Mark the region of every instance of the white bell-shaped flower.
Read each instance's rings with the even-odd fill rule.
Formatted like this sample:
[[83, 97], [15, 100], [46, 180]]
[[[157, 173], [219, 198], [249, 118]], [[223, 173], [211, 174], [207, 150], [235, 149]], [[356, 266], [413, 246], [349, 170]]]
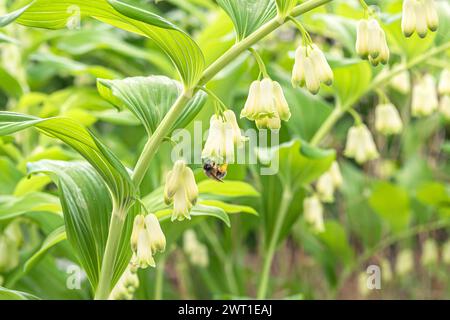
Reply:
[[395, 269], [398, 276], [403, 276], [409, 273], [413, 270], [414, 266], [414, 257], [413, 252], [409, 249], [404, 249], [397, 254], [396, 265]]
[[153, 214], [148, 214], [145, 218], [145, 226], [150, 239], [151, 247], [153, 255], [158, 252], [164, 252], [166, 245], [166, 239], [164, 234], [161, 228], [158, 218]]
[[388, 259], [384, 258], [380, 261], [381, 272], [382, 276], [382, 280], [387, 283], [388, 282], [390, 282], [393, 278], [393, 274], [391, 266], [391, 264]]
[[421, 262], [423, 266], [428, 266], [436, 264], [438, 261], [439, 250], [436, 241], [433, 239], [428, 239], [424, 242], [423, 247], [421, 259]]
[[317, 94], [320, 88], [321, 83], [328, 85], [332, 84], [334, 76], [331, 68], [328, 63], [324, 54], [317, 45], [314, 44], [308, 47], [306, 46], [300, 46], [296, 51], [294, 67], [292, 73], [292, 84], [294, 87], [299, 86], [306, 86], [307, 90], [313, 94]]
[[325, 231], [324, 221], [323, 214], [323, 207], [317, 195], [312, 196], [304, 199], [303, 206], [304, 218], [307, 223], [311, 224], [316, 232], [321, 232]]
[[326, 172], [319, 178], [316, 185], [316, 189], [318, 196], [322, 202], [326, 203], [330, 203], [334, 202], [334, 198], [335, 186], [333, 182], [333, 178], [331, 174], [328, 172]]
[[379, 153], [378, 152], [374, 141], [372, 135], [367, 127], [363, 124], [360, 124], [351, 128], [348, 133], [346, 147], [344, 153], [348, 158], [353, 158], [360, 164], [364, 163], [368, 161], [373, 160], [379, 157]]
[[343, 178], [340, 170], [339, 165], [337, 161], [334, 161], [329, 171], [330, 174], [332, 178], [332, 181], [336, 189], [337, 188], [338, 189], [342, 187], [343, 183]]
[[402, 71], [404, 72], [399, 73], [391, 79], [390, 83], [389, 83], [392, 88], [403, 94], [406, 94], [410, 92], [410, 77], [408, 72], [406, 71]]
[[370, 17], [369, 21], [364, 19], [359, 21], [357, 27], [357, 32], [356, 51], [359, 56], [364, 59], [369, 59], [370, 62], [375, 66], [380, 63], [385, 64], [389, 61], [390, 55], [389, 47], [388, 47], [385, 33], [376, 19]]
[[426, 37], [428, 30], [432, 31], [436, 31], [439, 25], [439, 18], [436, 6], [434, 0], [403, 0], [402, 19], [402, 31], [405, 36], [410, 37], [415, 31], [422, 38]]
[[450, 121], [450, 95], [444, 95], [442, 98], [441, 96], [439, 110], [442, 115], [443, 115], [445, 119]]
[[441, 95], [450, 95], [450, 70], [448, 69], [444, 69], [441, 73], [438, 88], [438, 93]]
[[178, 220], [179, 221], [186, 219], [190, 219], [190, 215], [189, 213], [191, 209], [196, 202], [198, 197], [198, 189], [193, 172], [185, 163], [183, 160], [178, 160], [174, 165], [173, 169], [169, 171], [166, 177], [166, 182], [164, 192], [165, 204], [173, 204], [172, 221]]
[[445, 264], [450, 265], [450, 240], [447, 240], [443, 246], [442, 249], [442, 260]]
[[245, 117], [255, 122], [259, 129], [269, 128], [275, 130], [280, 128], [281, 124], [280, 120], [287, 121], [289, 120], [291, 115], [287, 101], [285, 98], [283, 91], [279, 83], [268, 78], [266, 78], [261, 81], [254, 81], [250, 88], [249, 95], [243, 110], [241, 112], [241, 118]]
[[143, 269], [147, 268], [149, 266], [154, 267], [156, 266], [151, 247], [150, 237], [145, 229], [139, 230], [137, 247], [133, 257], [133, 264]]
[[186, 230], [183, 235], [183, 249], [192, 264], [192, 265], [204, 268], [208, 266], [209, 262], [208, 250], [207, 246], [199, 242], [194, 231], [192, 230]]
[[375, 126], [377, 131], [385, 135], [389, 135], [398, 134], [403, 130], [403, 124], [398, 111], [394, 105], [390, 103], [386, 104], [381, 104], [376, 107], [375, 114]]
[[431, 114], [438, 109], [439, 104], [435, 80], [431, 75], [427, 74], [420, 81], [414, 85], [413, 89], [412, 106], [412, 115], [416, 117], [422, 117], [427, 116]]

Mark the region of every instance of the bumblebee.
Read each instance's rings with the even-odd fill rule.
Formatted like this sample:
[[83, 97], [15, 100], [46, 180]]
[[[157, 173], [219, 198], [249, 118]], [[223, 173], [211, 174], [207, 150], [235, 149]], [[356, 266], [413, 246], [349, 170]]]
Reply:
[[227, 173], [227, 167], [228, 165], [226, 163], [222, 164], [216, 164], [214, 161], [210, 160], [206, 160], [203, 165], [203, 169], [206, 175], [210, 178], [217, 181], [222, 182], [225, 177]]

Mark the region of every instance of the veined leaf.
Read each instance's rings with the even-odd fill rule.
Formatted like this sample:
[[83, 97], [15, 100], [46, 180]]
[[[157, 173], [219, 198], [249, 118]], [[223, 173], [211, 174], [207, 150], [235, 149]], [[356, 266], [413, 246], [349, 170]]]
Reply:
[[[112, 207], [112, 200], [106, 185], [93, 167], [86, 162], [47, 161], [45, 160], [29, 164], [29, 174], [46, 173], [57, 183], [64, 216], [67, 238], [77, 254], [80, 263], [87, 273], [91, 285], [95, 289], [98, 283], [102, 262], [108, 236]], [[129, 240], [134, 214], [128, 214], [121, 240], [114, 269], [113, 280], [117, 281], [131, 259], [131, 250], [129, 246]]]
[[294, 140], [268, 150], [260, 150], [260, 157], [263, 163], [271, 163], [272, 167], [278, 162], [278, 175], [283, 183], [290, 185], [293, 190], [311, 183], [322, 175], [325, 171], [329, 169], [332, 163], [335, 159], [335, 150], [321, 150], [302, 143], [298, 140]]
[[59, 243], [67, 239], [64, 225], [55, 230], [50, 234], [47, 237], [42, 244], [41, 248], [25, 263], [24, 268], [25, 272], [28, 272], [36, 263], [40, 261], [47, 251]]
[[[199, 204], [196, 204], [192, 209], [190, 213], [191, 217], [196, 217], [207, 216], [214, 217], [218, 219], [223, 221], [230, 228], [230, 220], [228, 215], [223, 209], [218, 207]], [[159, 211], [155, 213], [160, 221], [168, 220], [171, 216], [172, 212], [172, 209], [167, 209]], [[178, 223], [177, 221], [172, 223]]]
[[11, 290], [0, 286], [0, 300], [39, 300], [41, 299], [29, 293], [13, 290]]
[[200, 204], [204, 205], [217, 207], [223, 209], [226, 213], [230, 214], [243, 213], [248, 213], [254, 215], [258, 215], [257, 211], [251, 207], [242, 205], [238, 205], [232, 204], [217, 200], [202, 200], [201, 199]]
[[51, 214], [60, 214], [61, 208], [59, 201], [57, 197], [46, 193], [35, 192], [22, 197], [6, 196], [0, 196], [0, 221], [7, 220], [27, 214], [30, 214], [40, 212], [45, 212]]
[[[179, 82], [163, 76], [152, 76], [148, 77], [134, 77], [121, 80], [111, 80], [99, 79], [98, 84], [100, 94], [106, 99], [120, 108], [123, 107], [127, 108], [136, 116], [146, 129], [148, 134], [151, 135], [179, 96], [182, 92], [183, 88]], [[200, 90], [190, 101], [178, 118], [172, 129], [183, 127], [193, 120], [204, 104], [206, 100], [206, 94]]]
[[238, 41], [242, 40], [258, 29], [261, 26], [276, 16], [276, 4], [274, 0], [217, 0], [218, 4], [224, 9], [231, 19], [235, 27]]
[[68, 118], [54, 118], [44, 119], [32, 116], [9, 112], [0, 112], [0, 136], [4, 135], [8, 135], [31, 127], [35, 127], [50, 136], [61, 140], [69, 145], [77, 151], [94, 167], [104, 180], [115, 200], [119, 202], [124, 208], [128, 207], [134, 196], [135, 189], [129, 176], [125, 168], [119, 160], [99, 141], [87, 130], [74, 121]]
[[18, 23], [28, 26], [52, 29], [63, 29], [73, 20], [88, 16], [122, 29], [145, 36], [153, 40], [171, 59], [177, 68], [185, 86], [191, 88], [201, 76], [205, 66], [203, 55], [197, 44], [190, 36], [174, 25], [160, 16], [142, 9], [114, 0], [35, 0], [30, 7], [25, 9], [17, 20]]
[[0, 28], [5, 26], [13, 22], [14, 21], [26, 10], [34, 3], [32, 1], [31, 3], [20, 9], [0, 17]]
[[298, 2], [298, 0], [276, 0], [276, 3], [279, 14], [283, 17], [287, 16], [292, 10], [295, 7]]

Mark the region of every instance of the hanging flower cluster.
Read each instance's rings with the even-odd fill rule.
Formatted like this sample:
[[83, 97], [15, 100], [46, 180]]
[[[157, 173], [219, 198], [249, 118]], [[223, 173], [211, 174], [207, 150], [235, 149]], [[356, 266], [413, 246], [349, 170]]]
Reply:
[[241, 112], [241, 118], [246, 118], [252, 121], [254, 121], [259, 129], [269, 128], [267, 129], [278, 130], [281, 126], [281, 120], [286, 121], [290, 119], [291, 115], [289, 107], [284, 95], [282, 88], [278, 82], [273, 81], [269, 78], [266, 78], [261, 81], [257, 80], [251, 84], [247, 100], [243, 110]]
[[426, 37], [428, 30], [432, 31], [436, 31], [439, 25], [439, 17], [434, 0], [403, 0], [402, 25], [402, 29], [403, 33], [406, 37], [410, 37], [415, 31], [422, 38]]
[[371, 133], [365, 124], [359, 124], [353, 127], [348, 131], [347, 141], [344, 153], [348, 158], [353, 158], [360, 164], [364, 163], [368, 161], [373, 160], [379, 157], [379, 153], [378, 152], [374, 141]]
[[186, 164], [183, 160], [178, 160], [174, 165], [172, 170], [167, 173], [164, 193], [164, 198], [167, 205], [173, 204], [172, 221], [176, 220], [181, 221], [185, 219], [190, 219], [190, 211], [197, 201], [198, 195], [198, 189], [193, 172]]
[[318, 94], [322, 82], [328, 86], [332, 84], [334, 76], [332, 71], [323, 53], [316, 44], [311, 45], [302, 45], [296, 50], [295, 59], [292, 75], [292, 85], [295, 87], [299, 86], [304, 87], [304, 86], [313, 94]]
[[113, 289], [110, 295], [109, 300], [129, 300], [133, 299], [133, 296], [136, 290], [139, 286], [139, 279], [137, 273], [137, 268], [131, 264], [130, 264], [125, 271]]
[[385, 104], [381, 104], [376, 107], [375, 114], [375, 127], [377, 131], [385, 135], [390, 135], [399, 134], [403, 128], [403, 124], [399, 113], [396, 107], [391, 103], [387, 103]]
[[444, 69], [441, 74], [439, 83], [438, 90], [440, 97], [440, 101], [439, 110], [445, 118], [445, 119], [450, 120], [450, 72], [448, 69]]
[[132, 264], [137, 267], [144, 269], [149, 266], [154, 267], [156, 266], [153, 256], [158, 252], [162, 252], [165, 250], [166, 242], [165, 236], [161, 229], [158, 219], [154, 214], [148, 214], [147, 216], [141, 215], [137, 215], [135, 218], [130, 243], [131, 241], [131, 248], [133, 252]]
[[194, 231], [192, 230], [186, 230], [183, 235], [183, 250], [188, 257], [192, 265], [197, 266], [203, 268], [207, 267], [209, 265], [209, 261], [208, 250], [207, 246], [199, 242]]
[[389, 61], [390, 55], [389, 47], [388, 47], [384, 30], [381, 27], [378, 21], [374, 18], [367, 19], [363, 19], [358, 22], [357, 30], [356, 51], [359, 56], [363, 59], [368, 59], [372, 65], [376, 66], [380, 63], [385, 64]]
[[438, 96], [436, 88], [436, 83], [433, 75], [427, 74], [415, 84], [413, 88], [412, 109], [412, 115], [415, 117], [422, 117], [430, 115], [437, 110], [439, 105]]

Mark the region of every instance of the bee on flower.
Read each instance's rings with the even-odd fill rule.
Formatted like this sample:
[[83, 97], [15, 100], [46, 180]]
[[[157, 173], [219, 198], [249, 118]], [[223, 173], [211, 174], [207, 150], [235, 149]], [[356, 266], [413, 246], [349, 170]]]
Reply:
[[147, 216], [141, 215], [137, 215], [134, 220], [133, 228], [130, 242], [133, 253], [132, 264], [140, 268], [144, 269], [149, 266], [153, 267], [157, 266], [153, 257], [156, 253], [165, 251], [166, 240], [157, 218], [154, 214], [148, 214]]
[[357, 29], [356, 52], [362, 59], [368, 59], [372, 65], [376, 66], [380, 63], [385, 64], [389, 61], [390, 55], [389, 46], [388, 48], [385, 32], [381, 27], [378, 21], [374, 18], [367, 19], [363, 19], [358, 22]]
[[375, 127], [377, 131], [385, 135], [391, 135], [398, 134], [403, 130], [403, 124], [400, 115], [396, 107], [390, 103], [385, 104], [381, 104], [376, 107], [375, 114]]
[[435, 2], [434, 0], [403, 0], [402, 17], [402, 21], [401, 25], [403, 34], [407, 37], [409, 37], [416, 32], [422, 38], [426, 37], [428, 30], [432, 31], [432, 32], [436, 31], [439, 25], [439, 18]]
[[415, 84], [413, 88], [412, 107], [412, 115], [416, 117], [423, 117], [428, 116], [438, 109], [439, 104], [435, 80], [430, 74], [427, 74], [419, 81]]
[[227, 164], [232, 161], [234, 161], [235, 153], [235, 147], [242, 148], [248, 139], [242, 135], [234, 112], [230, 110], [226, 110], [220, 115], [213, 115], [210, 120], [210, 127], [207, 139], [202, 153], [203, 167], [205, 174], [209, 177], [218, 181], [222, 181], [227, 172]]
[[379, 157], [379, 153], [378, 152], [374, 141], [372, 135], [369, 130], [365, 124], [360, 124], [350, 128], [347, 137], [347, 141], [344, 153], [348, 158], [353, 158], [360, 164], [364, 163], [368, 161], [373, 160]]
[[317, 45], [313, 44], [311, 45], [302, 45], [296, 50], [295, 59], [292, 75], [292, 83], [293, 87], [298, 87], [296, 86], [304, 87], [306, 86], [307, 90], [313, 94], [318, 94], [322, 82], [328, 86], [332, 84], [334, 77], [332, 70], [328, 63], [324, 54]]
[[290, 120], [291, 114], [288, 103], [284, 95], [282, 88], [279, 83], [268, 78], [265, 78], [261, 81], [257, 80], [252, 83], [250, 87], [248, 97], [240, 116], [255, 122], [259, 129], [266, 129], [277, 130], [281, 128], [281, 120], [286, 121]]
[[325, 231], [324, 221], [323, 214], [323, 207], [318, 196], [314, 194], [313, 196], [305, 198], [303, 204], [304, 217], [305, 221], [311, 225], [316, 232], [320, 233]]
[[198, 196], [198, 189], [193, 172], [186, 164], [183, 160], [178, 160], [174, 165], [172, 170], [167, 173], [164, 193], [164, 198], [167, 205], [173, 204], [172, 221], [176, 220], [181, 221], [185, 219], [190, 219], [190, 211], [196, 203]]

